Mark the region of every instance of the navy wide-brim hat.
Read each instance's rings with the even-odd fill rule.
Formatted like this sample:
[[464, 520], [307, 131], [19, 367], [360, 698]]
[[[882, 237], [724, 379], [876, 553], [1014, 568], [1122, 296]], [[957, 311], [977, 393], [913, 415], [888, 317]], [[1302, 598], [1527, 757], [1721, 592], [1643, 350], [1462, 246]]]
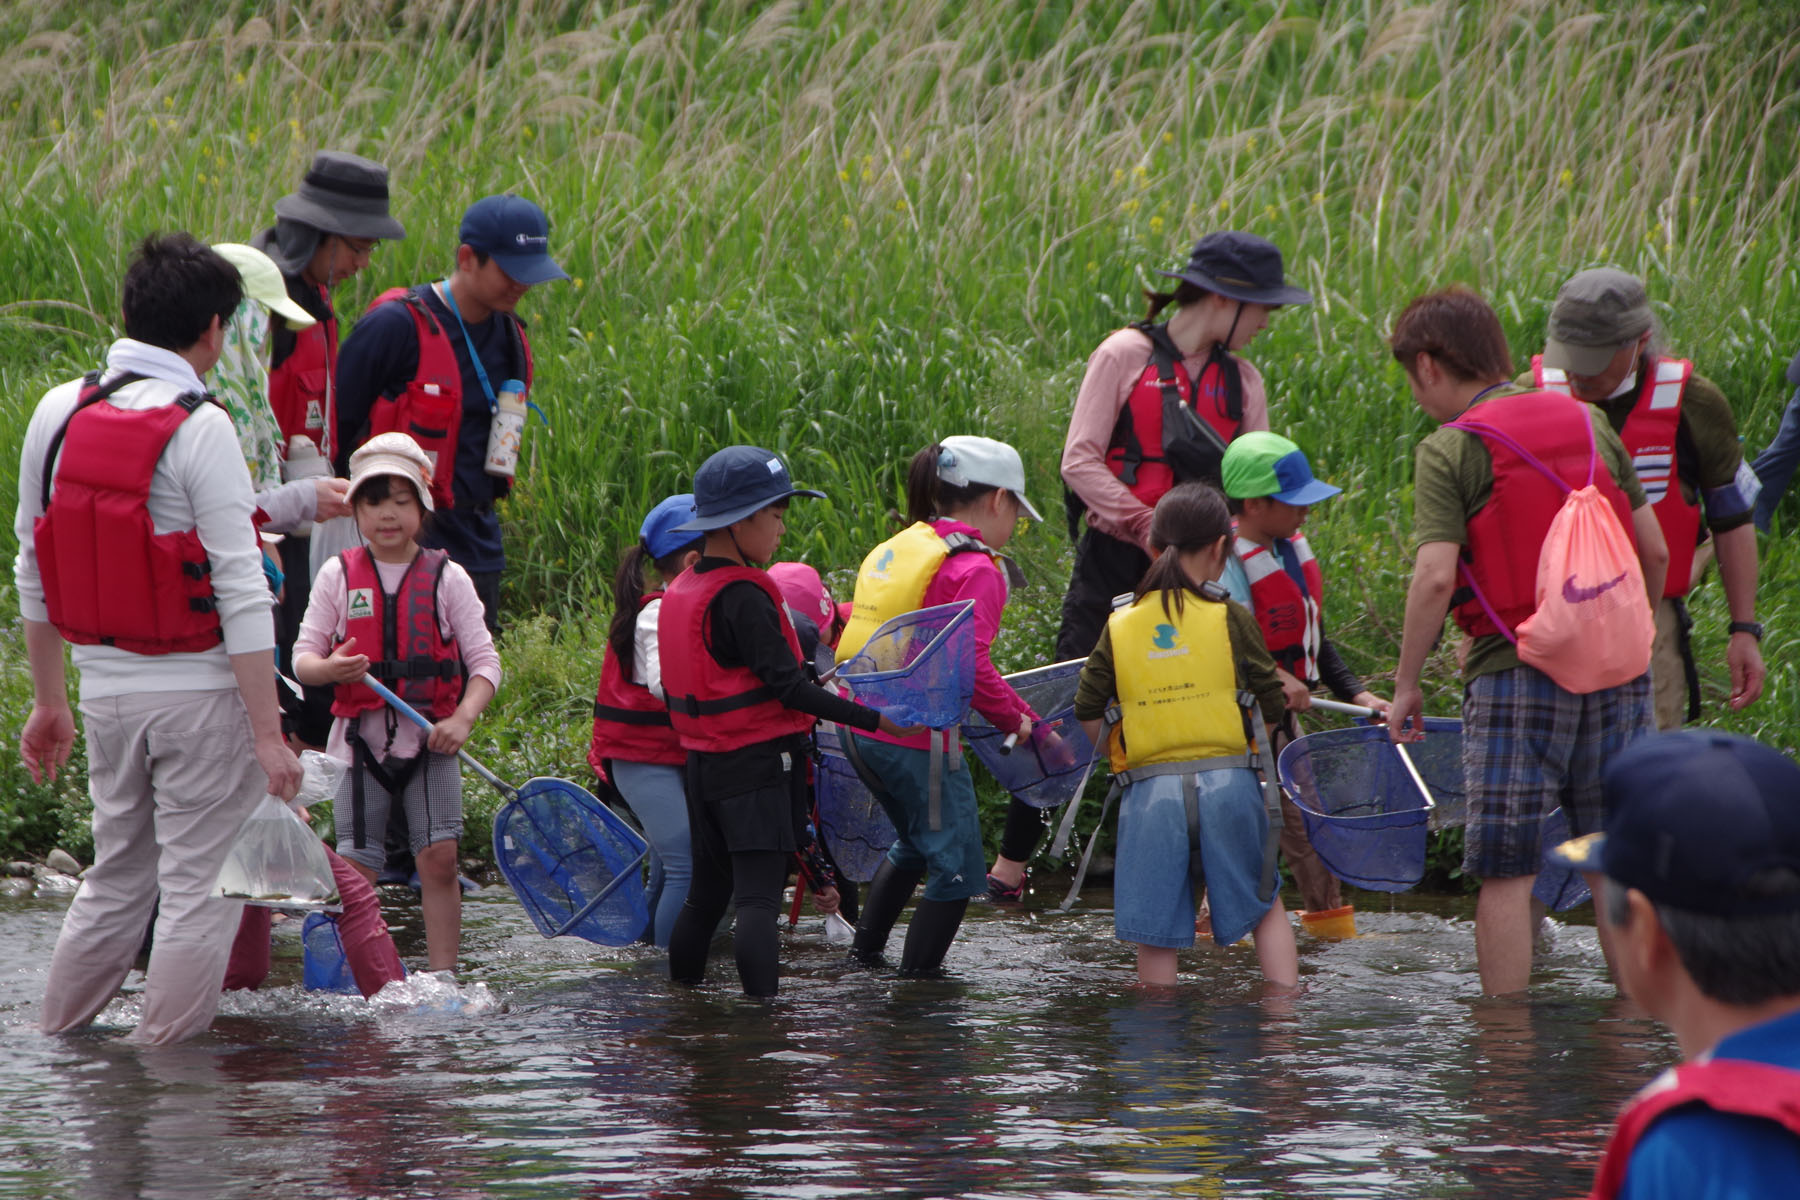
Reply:
[[704, 532], [722, 528], [753, 515], [765, 507], [796, 496], [825, 497], [821, 491], [794, 488], [785, 464], [776, 454], [760, 447], [739, 445], [720, 450], [707, 459], [695, 473], [693, 490], [695, 517], [669, 532]]
[[1278, 248], [1265, 239], [1243, 232], [1224, 231], [1207, 234], [1193, 245], [1188, 263], [1179, 271], [1158, 271], [1159, 275], [1182, 280], [1203, 289], [1240, 302], [1268, 305], [1306, 304], [1314, 301], [1311, 293], [1285, 284], [1282, 256]]

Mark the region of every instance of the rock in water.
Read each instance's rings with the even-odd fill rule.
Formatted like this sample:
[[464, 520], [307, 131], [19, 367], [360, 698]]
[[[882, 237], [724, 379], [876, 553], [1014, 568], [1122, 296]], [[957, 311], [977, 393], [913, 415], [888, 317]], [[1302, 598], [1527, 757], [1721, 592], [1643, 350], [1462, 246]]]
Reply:
[[78, 876], [82, 869], [80, 863], [71, 855], [59, 847], [50, 851], [46, 859], [46, 865], [52, 870], [60, 874], [71, 876]]

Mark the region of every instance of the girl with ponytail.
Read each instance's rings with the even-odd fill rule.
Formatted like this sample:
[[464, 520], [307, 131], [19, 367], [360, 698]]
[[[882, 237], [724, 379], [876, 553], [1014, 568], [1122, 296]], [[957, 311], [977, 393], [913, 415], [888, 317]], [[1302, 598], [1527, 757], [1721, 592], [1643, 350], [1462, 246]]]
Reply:
[[[1284, 712], [1283, 690], [1254, 618], [1215, 583], [1229, 554], [1230, 520], [1223, 497], [1209, 485], [1190, 483], [1175, 486], [1158, 501], [1148, 531], [1154, 559], [1136, 590], [1134, 602], [1112, 613], [1082, 673], [1074, 711], [1098, 745], [1104, 716], [1116, 703], [1120, 716], [1108, 743], [1120, 803], [1114, 909], [1116, 937], [1136, 945], [1139, 983], [1171, 986], [1176, 980], [1177, 950], [1194, 944], [1196, 891], [1203, 878], [1210, 898], [1214, 941], [1227, 946], [1252, 933], [1264, 978], [1272, 985], [1290, 987], [1298, 981], [1294, 936], [1279, 896], [1275, 854], [1281, 819], [1262, 724], [1279, 720]], [[1239, 709], [1238, 696], [1255, 695], [1250, 709]]]
[[[908, 513], [914, 523], [870, 552], [858, 573], [851, 614], [836, 649], [840, 664], [855, 655], [884, 621], [917, 609], [972, 600], [978, 665], [972, 706], [998, 729], [1015, 730], [1021, 739], [1031, 736], [1037, 716], [1000, 676], [988, 656], [1009, 594], [1008, 561], [1001, 556], [1020, 517], [1041, 518], [1025, 497], [1023, 464], [1014, 448], [989, 438], [957, 436], [927, 446], [914, 456], [907, 474]], [[970, 773], [950, 730], [931, 730], [902, 737], [845, 732], [845, 750], [894, 823], [899, 836], [878, 868], [861, 909], [851, 957], [867, 965], [880, 965], [890, 932], [921, 880], [927, 883], [909, 925], [900, 964], [902, 974], [936, 973], [959, 927], [969, 899], [986, 892], [986, 861]]]
[[671, 727], [661, 685], [656, 623], [662, 590], [646, 591], [646, 567], [653, 569], [663, 588], [698, 558], [705, 535], [674, 530], [694, 517], [694, 497], [680, 493], [659, 503], [642, 522], [639, 541], [625, 554], [614, 581], [614, 611], [603, 656], [589, 760], [597, 774], [610, 780], [631, 807], [662, 866], [662, 887], [654, 902], [652, 933], [656, 946], [666, 947], [677, 915], [686, 898], [693, 868], [684, 784], [685, 755]]

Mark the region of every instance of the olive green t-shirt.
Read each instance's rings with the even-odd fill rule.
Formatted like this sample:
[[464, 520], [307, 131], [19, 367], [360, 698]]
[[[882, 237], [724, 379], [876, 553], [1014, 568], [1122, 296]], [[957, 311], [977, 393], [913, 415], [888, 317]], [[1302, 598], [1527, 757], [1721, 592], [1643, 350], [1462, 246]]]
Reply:
[[[1228, 637], [1234, 659], [1238, 687], [1256, 694], [1266, 724], [1272, 727], [1280, 722], [1285, 712], [1285, 701], [1281, 683], [1275, 672], [1276, 664], [1268, 651], [1255, 616], [1234, 601], [1226, 600]], [[1100, 719], [1117, 694], [1109, 625], [1103, 631], [1081, 674], [1074, 703], [1074, 715], [1081, 720]], [[1189, 595], [1186, 603], [1208, 603]]]
[[[1493, 483], [1492, 459], [1485, 442], [1476, 434], [1445, 426], [1428, 435], [1415, 450], [1413, 549], [1438, 541], [1467, 546], [1467, 523], [1491, 498]], [[1625, 495], [1630, 508], [1635, 509], [1647, 502], [1623, 444], [1599, 410], [1589, 406], [1598, 454]], [[1474, 638], [1464, 668], [1465, 680], [1519, 666], [1519, 660], [1513, 643], [1498, 633]], [[1524, 388], [1501, 389], [1486, 398], [1515, 394]]]
[[[1723, 392], [1710, 380], [1697, 374], [1691, 376], [1683, 391], [1678, 433], [1677, 475], [1684, 497], [1691, 503], [1702, 502], [1703, 492], [1733, 484], [1742, 461], [1742, 449], [1734, 414]], [[1605, 413], [1614, 433], [1621, 432], [1632, 409], [1642, 395], [1643, 366], [1639, 366], [1639, 385], [1624, 395], [1592, 405]], [[1748, 522], [1750, 512], [1724, 514], [1722, 523], [1715, 523], [1708, 513], [1708, 525], [1721, 532]], [[1533, 373], [1527, 372], [1514, 381], [1521, 389], [1533, 388]]]

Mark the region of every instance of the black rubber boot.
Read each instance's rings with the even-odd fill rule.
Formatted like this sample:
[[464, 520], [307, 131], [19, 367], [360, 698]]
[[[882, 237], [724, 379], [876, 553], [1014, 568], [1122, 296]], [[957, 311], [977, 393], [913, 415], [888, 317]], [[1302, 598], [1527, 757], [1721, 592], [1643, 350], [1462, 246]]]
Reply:
[[922, 899], [916, 906], [908, 929], [899, 972], [904, 976], [932, 976], [938, 973], [963, 919], [968, 903], [967, 899], [952, 901], [937, 901]]
[[854, 942], [849, 953], [852, 960], [867, 966], [887, 966], [883, 954], [891, 931], [923, 876], [923, 871], [900, 869], [884, 858], [881, 862], [863, 897]]

